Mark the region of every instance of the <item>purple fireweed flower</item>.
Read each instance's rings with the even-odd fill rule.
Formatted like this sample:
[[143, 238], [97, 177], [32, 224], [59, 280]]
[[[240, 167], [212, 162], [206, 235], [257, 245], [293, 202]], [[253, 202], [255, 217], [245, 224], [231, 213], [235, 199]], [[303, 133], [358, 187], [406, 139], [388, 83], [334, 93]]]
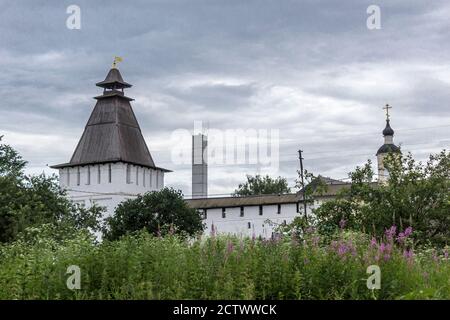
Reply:
[[404, 258], [405, 258], [410, 261], [412, 261], [413, 256], [413, 252], [411, 248], [410, 250], [404, 250], [403, 254]]
[[411, 226], [410, 226], [406, 229], [405, 229], [404, 233], [405, 237], [407, 237], [412, 234], [413, 230]]
[[341, 256], [348, 252], [349, 249], [345, 243], [341, 243], [338, 248], [338, 254]]
[[371, 247], [376, 247], [377, 245], [377, 241], [375, 237], [372, 237], [371, 242], [370, 243]]
[[395, 225], [391, 226], [391, 228], [387, 229], [386, 229], [385, 233], [386, 237], [390, 240], [392, 240], [395, 235], [396, 235], [396, 231], [397, 227]]
[[383, 243], [382, 242], [379, 246], [379, 252], [382, 253], [385, 251], [386, 247], [387, 246]]
[[448, 260], [449, 254], [447, 249], [445, 249], [444, 252], [444, 257], [447, 261]]
[[344, 229], [346, 225], [346, 221], [345, 219], [341, 219], [339, 223], [339, 225], [340, 229]]
[[392, 244], [388, 243], [385, 248], [385, 250], [387, 253], [391, 253], [392, 249]]
[[230, 241], [228, 241], [227, 246], [227, 253], [230, 254], [233, 252], [234, 248], [234, 246], [232, 242]]
[[405, 233], [401, 232], [400, 232], [397, 238], [397, 241], [401, 244], [404, 242], [407, 237], [406, 238]]
[[387, 254], [387, 252], [384, 256], [384, 260], [387, 261], [390, 259], [390, 254]]

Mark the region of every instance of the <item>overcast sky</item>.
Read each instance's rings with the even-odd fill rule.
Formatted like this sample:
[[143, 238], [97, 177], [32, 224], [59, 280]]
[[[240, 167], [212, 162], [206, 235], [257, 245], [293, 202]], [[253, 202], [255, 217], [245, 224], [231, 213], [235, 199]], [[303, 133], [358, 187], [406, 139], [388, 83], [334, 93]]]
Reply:
[[[446, 1], [364, 1], [214, 0], [106, 1], [0, 1], [0, 134], [28, 160], [30, 173], [57, 173], [46, 166], [69, 161], [95, 103], [92, 98], [102, 91], [94, 84], [104, 79], [115, 54], [124, 58], [119, 67], [125, 81], [134, 85], [126, 94], [135, 99], [132, 105], [156, 165], [175, 170], [166, 176], [166, 185], [181, 188], [186, 195], [190, 194], [190, 166], [173, 164], [171, 153], [174, 143], [171, 134], [178, 129], [193, 130], [193, 121], [201, 121], [216, 129], [279, 129], [280, 167], [274, 174], [287, 177], [292, 186], [298, 168], [297, 149], [304, 149], [305, 167], [312, 172], [335, 178], [346, 178], [348, 172], [369, 159], [375, 162], [375, 153], [383, 142], [381, 132], [386, 123], [382, 107], [387, 103], [393, 105], [391, 123], [395, 133], [394, 141], [419, 159], [450, 146], [450, 3]], [[209, 169], [209, 194], [229, 193], [249, 174], [258, 173], [257, 165], [211, 165]], [[373, 3], [381, 7], [381, 30], [369, 30], [366, 25], [367, 7]], [[81, 30], [68, 30], [66, 8], [72, 3], [81, 7]]]

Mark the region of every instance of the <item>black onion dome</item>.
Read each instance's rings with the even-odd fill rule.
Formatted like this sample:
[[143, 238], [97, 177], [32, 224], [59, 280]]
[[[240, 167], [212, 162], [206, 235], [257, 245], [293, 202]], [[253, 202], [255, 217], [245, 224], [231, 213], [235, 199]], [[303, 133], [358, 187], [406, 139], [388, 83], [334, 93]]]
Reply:
[[390, 126], [390, 120], [387, 120], [386, 122], [386, 126], [384, 130], [382, 132], [383, 136], [392, 136], [394, 135], [394, 131]]
[[383, 144], [378, 150], [376, 154], [376, 155], [386, 153], [400, 153], [401, 151], [399, 147], [393, 144]]

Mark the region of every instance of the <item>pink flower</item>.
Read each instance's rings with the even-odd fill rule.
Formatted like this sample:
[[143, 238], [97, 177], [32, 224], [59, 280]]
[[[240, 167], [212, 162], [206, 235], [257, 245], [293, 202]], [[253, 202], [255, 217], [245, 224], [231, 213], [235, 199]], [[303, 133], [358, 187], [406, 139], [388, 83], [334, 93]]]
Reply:
[[376, 247], [377, 245], [377, 241], [375, 237], [372, 237], [371, 242], [370, 243], [371, 247]]
[[405, 233], [401, 232], [401, 234], [400, 232], [397, 238], [397, 240], [399, 243], [403, 243], [404, 241], [407, 237], [406, 238]]
[[413, 230], [411, 226], [409, 226], [404, 232], [405, 237], [407, 237], [412, 234]]
[[339, 227], [342, 229], [344, 229], [346, 225], [346, 220], [345, 219], [341, 219], [339, 223]]
[[403, 254], [404, 258], [408, 260], [408, 262], [412, 262], [413, 260], [413, 250], [411, 249], [409, 250], [404, 250]]
[[229, 255], [233, 252], [234, 248], [234, 246], [232, 242], [230, 241], [228, 241], [227, 246], [227, 255]]
[[397, 227], [395, 225], [391, 226], [391, 228], [387, 229], [386, 229], [385, 233], [386, 237], [390, 240], [392, 240], [395, 235], [396, 235], [396, 231]]
[[448, 260], [449, 254], [447, 249], [445, 249], [444, 252], [444, 257], [447, 261]]

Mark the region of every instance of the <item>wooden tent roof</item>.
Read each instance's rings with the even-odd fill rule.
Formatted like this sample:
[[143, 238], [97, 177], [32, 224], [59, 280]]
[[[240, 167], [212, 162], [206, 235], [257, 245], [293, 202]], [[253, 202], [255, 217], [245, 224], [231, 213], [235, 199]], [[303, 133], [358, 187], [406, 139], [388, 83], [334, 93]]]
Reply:
[[[104, 92], [102, 96], [95, 97], [97, 102], [85, 128], [82, 136], [77, 146], [69, 163], [52, 166], [52, 168], [60, 168], [74, 166], [115, 162], [122, 162], [160, 169], [164, 171], [171, 171], [165, 169], [156, 167], [142, 134], [141, 130], [133, 111], [130, 103], [131, 99], [125, 96], [123, 92], [114, 89]], [[105, 81], [119, 81], [126, 84], [123, 80], [118, 69], [113, 68], [109, 73]], [[113, 75], [107, 80], [113, 70]], [[105, 90], [108, 86], [106, 83]]]

